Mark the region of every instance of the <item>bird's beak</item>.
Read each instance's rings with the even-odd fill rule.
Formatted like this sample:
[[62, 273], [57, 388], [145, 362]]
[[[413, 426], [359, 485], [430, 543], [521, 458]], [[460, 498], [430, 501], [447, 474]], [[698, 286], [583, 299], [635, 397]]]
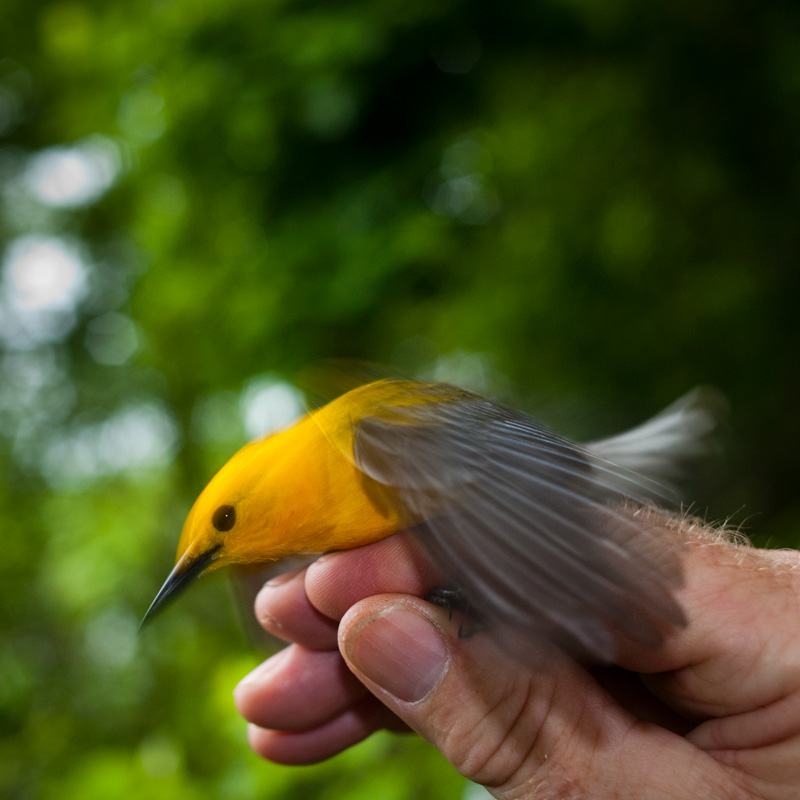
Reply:
[[141, 621], [139, 629], [143, 627], [147, 621], [151, 619], [170, 602], [174, 599], [197, 578], [203, 573], [208, 565], [215, 557], [221, 545], [217, 545], [197, 556], [191, 556], [187, 553], [177, 562], [154, 599]]

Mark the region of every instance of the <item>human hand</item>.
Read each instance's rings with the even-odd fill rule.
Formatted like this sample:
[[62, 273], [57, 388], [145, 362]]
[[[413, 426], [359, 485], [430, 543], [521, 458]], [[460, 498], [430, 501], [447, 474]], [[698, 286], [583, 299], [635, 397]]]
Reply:
[[695, 526], [663, 520], [663, 535], [685, 539], [685, 585], [677, 595], [690, 622], [686, 628], [673, 632], [658, 651], [620, 650], [618, 668], [589, 671], [542, 638], [534, 662], [522, 666], [483, 633], [463, 639], [446, 611], [418, 599], [440, 581], [413, 538], [403, 534], [356, 550], [327, 555], [306, 569], [268, 583], [256, 600], [256, 614], [266, 629], [293, 644], [250, 673], [235, 690], [237, 708], [250, 723], [249, 744], [262, 757], [288, 764], [313, 763], [345, 749], [379, 728], [413, 729], [437, 747], [457, 770], [499, 798], [710, 798], [720, 800], [797, 798], [800, 787], [800, 639], [793, 630], [800, 597], [798, 554], [737, 546]]

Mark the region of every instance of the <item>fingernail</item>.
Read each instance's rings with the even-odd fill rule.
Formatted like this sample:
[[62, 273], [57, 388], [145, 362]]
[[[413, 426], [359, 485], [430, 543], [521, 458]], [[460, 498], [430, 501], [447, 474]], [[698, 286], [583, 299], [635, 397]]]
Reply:
[[363, 621], [350, 637], [346, 650], [348, 659], [371, 680], [399, 699], [406, 702], [417, 702], [429, 694], [440, 682], [446, 670], [449, 654], [446, 643], [435, 625], [422, 615], [410, 610], [405, 605], [395, 604], [376, 615]]

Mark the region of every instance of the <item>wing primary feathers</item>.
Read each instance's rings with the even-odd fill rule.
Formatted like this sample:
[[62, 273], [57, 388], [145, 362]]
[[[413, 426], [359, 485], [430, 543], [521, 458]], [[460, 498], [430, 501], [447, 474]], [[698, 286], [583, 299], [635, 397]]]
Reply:
[[[543, 458], [535, 452], [520, 446], [521, 442], [512, 436], [507, 436], [506, 452], [544, 464], [552, 471], [573, 474], [571, 464], [585, 472], [591, 467], [597, 487], [606, 493], [631, 499], [667, 501], [673, 493], [672, 489], [666, 485], [616, 465], [599, 457], [585, 448], [544, 432], [537, 437], [537, 445], [543, 453], [556, 454], [563, 464], [555, 460], [545, 462]], [[498, 440], [501, 447], [504, 441], [502, 437]]]
[[[529, 418], [472, 394], [441, 385], [423, 385], [422, 400], [411, 401], [411, 390], [377, 405], [353, 424], [353, 457], [371, 494], [378, 494], [420, 531], [420, 538], [438, 565], [465, 591], [471, 605], [497, 629], [545, 633], [567, 647], [602, 660], [613, 658], [615, 635], [624, 635], [646, 646], [657, 646], [667, 629], [686, 624], [681, 610], [670, 591], [682, 582], [679, 555], [669, 541], [655, 541], [655, 531], [633, 516], [632, 507], [671, 496], [670, 455], [650, 459], [649, 451], [658, 443], [672, 442], [672, 452], [691, 453], [689, 440], [678, 442], [680, 414], [692, 416], [695, 430], [706, 430], [706, 420], [689, 401], [645, 424], [643, 432], [628, 440], [621, 436], [583, 448], [547, 430]], [[650, 476], [629, 469], [636, 453], [659, 466]], [[615, 451], [626, 454], [621, 465], [606, 457]]]
[[[455, 579], [461, 581], [470, 603], [477, 597], [479, 613], [491, 624], [501, 629], [510, 629], [515, 635], [533, 633], [552, 635], [565, 631], [574, 639], [567, 642], [573, 647], [576, 643], [587, 652], [601, 659], [609, 659], [614, 655], [610, 648], [610, 636], [599, 622], [591, 623], [583, 608], [577, 607], [570, 597], [542, 584], [536, 569], [524, 571], [524, 581], [513, 573], [520, 568], [520, 561], [509, 563], [503, 558], [496, 562], [485, 558], [474, 559], [467, 550], [449, 548], [445, 542], [450, 538], [450, 530], [442, 530], [444, 523], [442, 519], [429, 522], [430, 530], [423, 540], [436, 562], [450, 565]], [[452, 524], [458, 520], [447, 520]]]
[[[382, 449], [393, 464], [412, 446], [402, 470], [392, 466], [394, 485], [404, 480], [407, 486], [444, 484], [443, 475], [451, 482], [459, 478], [459, 472], [474, 470], [476, 460], [486, 457], [487, 452], [480, 438], [473, 440], [425, 425], [415, 426], [414, 422], [425, 422], [425, 408], [412, 407], [391, 407], [386, 418], [367, 418], [359, 422], [360, 438], [368, 438], [372, 448]], [[605, 493], [640, 501], [653, 500], [662, 504], [670, 504], [676, 494], [672, 487], [615, 465], [592, 452], [554, 434], [527, 418], [515, 419], [509, 413], [495, 414], [483, 421], [483, 429], [491, 439], [493, 451], [499, 454], [508, 452], [517, 457], [539, 462], [551, 472], [571, 476], [574, 470], [587, 471], [590, 465], [594, 470], [597, 488]], [[448, 445], [450, 471], [436, 472], [429, 469], [425, 459], [420, 459], [420, 444], [426, 430], [437, 446]], [[452, 408], [436, 408], [437, 414], [454, 429], [460, 420]], [[394, 429], [405, 430], [408, 435], [399, 437], [391, 434]]]

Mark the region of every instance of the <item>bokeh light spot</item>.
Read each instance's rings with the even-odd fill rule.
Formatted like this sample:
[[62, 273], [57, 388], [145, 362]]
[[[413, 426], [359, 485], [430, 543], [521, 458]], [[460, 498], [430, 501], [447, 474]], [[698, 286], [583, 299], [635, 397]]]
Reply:
[[56, 147], [45, 150], [31, 158], [24, 177], [27, 187], [41, 202], [58, 207], [74, 207], [88, 204], [100, 197], [112, 184], [120, 170], [120, 155], [114, 143], [105, 137], [96, 136], [70, 147]]
[[241, 401], [241, 409], [246, 431], [249, 438], [263, 437], [289, 426], [304, 412], [303, 395], [291, 384], [269, 374], [252, 379], [243, 390]]
[[87, 327], [85, 346], [93, 358], [99, 363], [109, 365], [120, 365], [126, 363], [137, 350], [139, 343], [139, 333], [136, 325], [129, 317], [115, 312], [110, 312], [91, 321]]
[[43, 240], [33, 237], [25, 237], [12, 244], [4, 267], [4, 271], [14, 304], [20, 309], [35, 310], [49, 307], [64, 308], [71, 307], [82, 292], [85, 270], [78, 255], [63, 242], [55, 239]]
[[0, 289], [0, 339], [10, 346], [23, 348], [43, 342], [57, 340], [65, 336], [74, 326], [76, 308], [87, 292], [87, 266], [77, 246], [66, 240], [54, 237], [24, 236], [13, 240], [7, 250], [3, 262]]
[[127, 471], [143, 470], [163, 465], [171, 460], [178, 445], [179, 439], [177, 426], [161, 405], [152, 402], [144, 403], [120, 410], [105, 421], [86, 425], [65, 433], [51, 443], [44, 453], [42, 469], [49, 482], [57, 488], [68, 488], [101, 477]]
[[84, 645], [88, 655], [94, 663], [101, 667], [111, 668], [124, 666], [134, 658], [138, 649], [137, 620], [129, 613], [124, 613], [118, 609], [112, 609], [104, 612], [89, 623], [86, 629]]

